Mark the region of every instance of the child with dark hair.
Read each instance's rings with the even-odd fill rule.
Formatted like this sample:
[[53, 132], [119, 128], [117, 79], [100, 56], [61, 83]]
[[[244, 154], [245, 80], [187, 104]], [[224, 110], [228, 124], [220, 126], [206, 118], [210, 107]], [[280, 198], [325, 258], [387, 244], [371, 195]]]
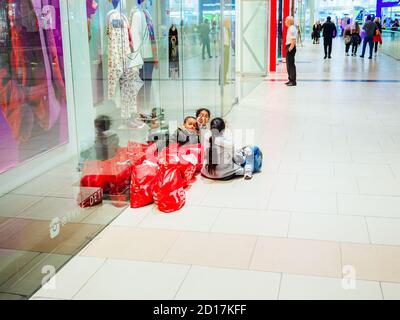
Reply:
[[207, 128], [211, 115], [210, 110], [206, 108], [203, 107], [196, 110], [196, 117], [199, 129]]
[[211, 115], [210, 110], [206, 108], [203, 107], [196, 110], [196, 117], [199, 135], [200, 137], [200, 141], [203, 145], [204, 141], [204, 136], [208, 128]]
[[210, 131], [206, 134], [204, 143], [205, 147], [204, 165], [202, 171], [202, 175], [208, 178], [225, 180], [230, 179], [236, 176], [244, 176], [245, 179], [251, 179], [253, 172], [257, 172], [261, 170], [262, 162], [262, 152], [257, 146], [248, 146], [244, 147], [239, 150], [235, 150], [234, 144], [232, 139], [225, 131], [226, 126], [224, 120], [221, 118], [214, 118], [210, 124]]
[[172, 136], [170, 142], [173, 143], [177, 143], [180, 145], [198, 144], [200, 141], [197, 129], [197, 121], [195, 117], [191, 116], [187, 116], [184, 120], [182, 127], [177, 129], [176, 131]]

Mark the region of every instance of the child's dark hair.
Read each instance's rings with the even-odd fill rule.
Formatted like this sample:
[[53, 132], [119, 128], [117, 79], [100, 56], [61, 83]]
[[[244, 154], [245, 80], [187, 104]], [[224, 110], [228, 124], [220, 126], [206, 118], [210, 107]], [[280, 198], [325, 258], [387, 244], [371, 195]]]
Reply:
[[110, 117], [105, 115], [99, 115], [94, 121], [95, 129], [100, 133], [106, 131], [107, 131], [110, 129], [111, 125], [112, 122]]
[[200, 108], [196, 110], [196, 117], [197, 119], [202, 111], [206, 111], [207, 112], [209, 117], [211, 116], [210, 110], [206, 108]]
[[214, 142], [215, 136], [220, 134], [224, 129], [225, 131], [225, 123], [223, 119], [221, 118], [215, 118], [211, 121], [210, 126], [211, 132], [211, 136], [209, 139], [209, 144], [210, 144], [208, 152], [208, 163], [206, 164], [206, 168], [207, 172], [211, 175], [214, 175], [217, 164], [218, 163], [214, 163], [213, 158], [213, 154], [217, 153], [213, 146]]
[[186, 122], [190, 119], [194, 119], [192, 120], [196, 121], [196, 118], [192, 116], [188, 116], [184, 118], [184, 122], [182, 123], [186, 124]]

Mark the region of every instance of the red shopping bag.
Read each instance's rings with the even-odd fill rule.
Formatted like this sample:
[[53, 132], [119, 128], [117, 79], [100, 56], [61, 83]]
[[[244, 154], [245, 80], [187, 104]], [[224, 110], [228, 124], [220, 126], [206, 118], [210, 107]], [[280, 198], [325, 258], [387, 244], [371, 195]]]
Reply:
[[125, 162], [119, 162], [114, 159], [103, 161], [87, 161], [84, 165], [82, 177], [80, 183], [80, 187], [97, 187], [102, 188], [104, 194], [120, 194], [124, 192], [129, 188], [130, 180], [130, 165]]
[[180, 154], [180, 148], [178, 144], [172, 144], [162, 150], [159, 156], [159, 162], [160, 166], [167, 165], [176, 165], [180, 172], [183, 179], [183, 186], [187, 187], [194, 177], [196, 172], [196, 167], [197, 161], [196, 157], [192, 154]]
[[179, 158], [178, 169], [179, 167], [184, 183], [184, 187], [187, 187], [193, 180], [195, 176], [196, 172], [197, 158], [192, 154], [185, 155], [187, 154], [183, 155], [180, 155]]
[[154, 184], [157, 177], [158, 169], [158, 165], [149, 161], [144, 161], [142, 164], [138, 165], [132, 169], [131, 181], [130, 204], [130, 208], [137, 208], [145, 206], [153, 202], [153, 194]]
[[160, 168], [154, 187], [153, 192], [153, 198], [155, 203], [160, 211], [168, 213], [176, 211], [180, 209], [184, 206], [186, 199], [186, 194], [184, 188], [184, 181], [181, 174], [180, 170], [176, 164], [163, 164]]
[[180, 160], [178, 153], [179, 147], [178, 143], [173, 143], [168, 146], [163, 148], [158, 157], [158, 161], [159, 165], [172, 164], [178, 164]]
[[196, 159], [197, 160], [196, 167], [196, 172], [200, 172], [202, 168], [203, 164], [204, 154], [204, 147], [200, 144], [194, 144], [196, 145], [191, 145], [181, 146], [179, 149], [179, 153], [181, 156], [184, 155], [193, 155]]
[[153, 163], [157, 163], [158, 161], [159, 156], [158, 152], [158, 148], [156, 143], [150, 143], [152, 144], [148, 144], [144, 152], [145, 152], [145, 159]]

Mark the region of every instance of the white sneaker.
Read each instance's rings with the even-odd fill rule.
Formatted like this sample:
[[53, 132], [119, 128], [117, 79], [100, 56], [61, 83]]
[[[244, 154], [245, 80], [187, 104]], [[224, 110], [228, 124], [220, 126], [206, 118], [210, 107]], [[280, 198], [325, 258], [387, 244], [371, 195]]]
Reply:
[[249, 180], [252, 179], [252, 173], [248, 172], [244, 174], [244, 178], [245, 180]]

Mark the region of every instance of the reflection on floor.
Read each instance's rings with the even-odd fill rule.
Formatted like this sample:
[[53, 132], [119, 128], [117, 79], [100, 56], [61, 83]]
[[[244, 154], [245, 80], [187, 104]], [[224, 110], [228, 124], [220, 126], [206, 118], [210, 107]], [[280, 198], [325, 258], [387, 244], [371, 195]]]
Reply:
[[307, 45], [298, 51], [298, 87], [287, 88], [282, 81], [286, 76], [283, 72], [269, 77], [235, 107], [227, 118], [230, 127], [243, 130], [243, 140], [249, 135], [264, 151], [264, 170], [250, 181], [240, 179], [224, 182], [209, 181], [199, 177], [188, 192], [187, 204], [181, 211], [171, 214], [161, 214], [152, 206], [134, 210], [128, 208], [91, 242], [56, 275], [56, 290], [40, 289], [32, 299], [362, 299], [400, 299], [400, 166], [400, 108], [395, 102], [400, 98], [397, 83], [381, 82], [302, 81], [302, 79], [363, 79], [378, 80], [393, 79], [399, 74], [400, 63], [385, 56], [379, 56], [371, 61], [345, 56], [341, 41], [335, 41], [333, 60], [322, 60], [322, 46]]
[[105, 201], [100, 205], [92, 208], [82, 209], [78, 206], [76, 199], [76, 185], [79, 180], [75, 167], [72, 162], [52, 170], [5, 195], [0, 198], [0, 299], [27, 299], [41, 286], [43, 280], [57, 270], [63, 265], [102, 230], [107, 225], [120, 214], [123, 208], [115, 206], [111, 201]]

